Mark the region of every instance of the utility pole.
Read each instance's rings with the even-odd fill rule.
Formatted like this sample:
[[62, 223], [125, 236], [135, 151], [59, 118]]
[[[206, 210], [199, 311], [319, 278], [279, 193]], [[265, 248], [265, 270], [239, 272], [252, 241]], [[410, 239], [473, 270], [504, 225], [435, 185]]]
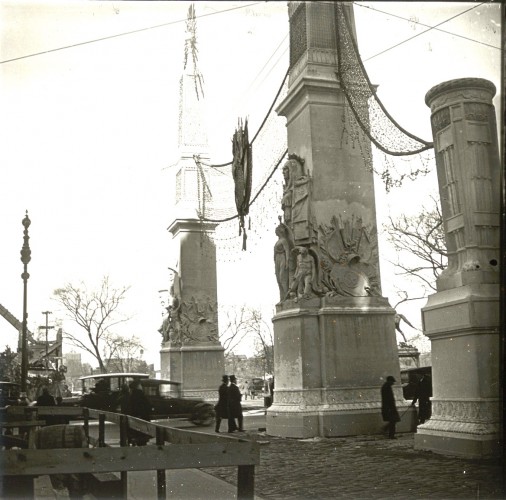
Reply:
[[54, 328], [54, 326], [48, 326], [48, 315], [53, 313], [49, 311], [44, 311], [42, 312], [46, 317], [46, 322], [45, 326], [41, 326], [38, 328], [43, 329], [45, 329], [45, 346], [46, 348], [45, 361], [46, 373], [48, 370], [48, 330]]
[[21, 250], [21, 260], [24, 266], [23, 272], [21, 276], [23, 280], [23, 313], [22, 324], [21, 367], [21, 392], [26, 393], [27, 389], [28, 363], [27, 334], [27, 319], [28, 315], [27, 310], [27, 282], [30, 276], [27, 270], [27, 266], [31, 259], [31, 250], [29, 246], [29, 240], [28, 229], [31, 223], [26, 210], [26, 214], [21, 224], [24, 226], [24, 237], [23, 246]]

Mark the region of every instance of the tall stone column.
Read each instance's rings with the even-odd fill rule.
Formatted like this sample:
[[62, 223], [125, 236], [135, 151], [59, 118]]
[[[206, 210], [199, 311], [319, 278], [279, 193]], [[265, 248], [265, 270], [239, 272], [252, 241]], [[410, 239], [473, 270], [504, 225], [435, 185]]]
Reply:
[[500, 400], [499, 277], [500, 203], [500, 165], [495, 114], [492, 100], [496, 90], [491, 82], [477, 78], [466, 78], [446, 82], [432, 88], [426, 95], [426, 103], [431, 109], [431, 118], [436, 154], [437, 170], [448, 256], [448, 265], [437, 281], [437, 293], [431, 295], [422, 311], [424, 332], [431, 339], [433, 384], [432, 418], [419, 428], [415, 437], [415, 448], [469, 457], [493, 456], [500, 454]]
[[[363, 159], [370, 153], [370, 142], [362, 135], [361, 146], [344, 137], [352, 115], [338, 80], [335, 26], [336, 2], [289, 2], [290, 34], [290, 61], [289, 92], [276, 112], [287, 118], [289, 159], [283, 168], [285, 183], [282, 204], [283, 220], [276, 232], [279, 238], [275, 248], [276, 273], [280, 290], [280, 299], [274, 318], [274, 367], [275, 385], [274, 402], [267, 412], [267, 434], [293, 437], [332, 436], [379, 433], [382, 429], [380, 388], [388, 375], [393, 375], [398, 383], [393, 389], [401, 413], [404, 413], [393, 310], [381, 293], [373, 174]], [[343, 4], [337, 15], [347, 15], [354, 33], [352, 4]], [[412, 411], [408, 411], [397, 429], [407, 431], [412, 428]]]
[[162, 326], [161, 376], [181, 383], [184, 397], [200, 397], [210, 400], [217, 399], [217, 388], [224, 371], [224, 349], [219, 340], [216, 259], [216, 249], [212, 237], [216, 224], [200, 220], [199, 213], [212, 206], [212, 194], [214, 187], [214, 178], [212, 170], [204, 165], [209, 163], [207, 132], [205, 124], [205, 102], [201, 76], [196, 67], [196, 32], [194, 10], [190, 5], [189, 13], [186, 64], [180, 81], [179, 152], [180, 156], [176, 166], [174, 218], [168, 229], [172, 235], [178, 253], [171, 265], [173, 279], [170, 289], [170, 304]]

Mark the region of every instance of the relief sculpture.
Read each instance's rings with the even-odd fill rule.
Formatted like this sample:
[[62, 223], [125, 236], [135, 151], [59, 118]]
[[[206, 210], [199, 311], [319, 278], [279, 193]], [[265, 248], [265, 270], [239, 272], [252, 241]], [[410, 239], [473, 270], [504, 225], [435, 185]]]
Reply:
[[304, 159], [294, 154], [289, 154], [288, 161], [284, 164], [283, 169], [284, 184], [283, 188], [282, 207], [284, 219], [284, 224], [288, 227], [291, 232], [293, 239], [299, 243], [305, 242], [309, 242], [310, 232], [309, 222], [310, 216], [310, 202], [311, 180], [310, 176], [304, 170]]
[[295, 260], [293, 252], [294, 244], [288, 227], [282, 223], [280, 217], [280, 223], [276, 229], [276, 235], [279, 237], [274, 246], [274, 257], [275, 271], [280, 297], [280, 301], [284, 300], [288, 293], [292, 278], [295, 271]]
[[290, 154], [283, 168], [284, 185], [281, 205], [283, 213], [283, 220], [276, 229], [277, 240], [274, 247], [274, 256], [276, 276], [280, 294], [280, 301], [291, 299], [308, 299], [315, 296], [381, 296], [379, 279], [377, 234], [374, 228], [365, 226], [361, 217], [353, 215], [341, 215], [333, 216], [328, 224], [320, 224], [317, 228], [315, 223], [311, 218], [311, 176], [304, 169], [304, 159], [294, 154]]
[[189, 300], [182, 302], [180, 315], [181, 321], [181, 333], [178, 344], [194, 344], [202, 342], [219, 342], [218, 335], [217, 304], [212, 302], [210, 298], [196, 298], [192, 296]]
[[172, 268], [168, 268], [172, 273], [172, 282], [170, 288], [170, 303], [166, 309], [167, 313], [164, 317], [161, 327], [159, 331], [162, 335], [163, 342], [169, 341], [173, 343], [178, 343], [181, 335], [181, 319], [180, 315], [181, 311], [181, 306], [182, 282], [178, 272]]
[[377, 253], [377, 236], [374, 230], [364, 227], [361, 218], [352, 216], [350, 220], [343, 221], [341, 217], [334, 216], [329, 225], [320, 226], [318, 233], [318, 243], [321, 260], [320, 264], [321, 282], [326, 295], [363, 296], [381, 295], [378, 272], [374, 263], [378, 262]]

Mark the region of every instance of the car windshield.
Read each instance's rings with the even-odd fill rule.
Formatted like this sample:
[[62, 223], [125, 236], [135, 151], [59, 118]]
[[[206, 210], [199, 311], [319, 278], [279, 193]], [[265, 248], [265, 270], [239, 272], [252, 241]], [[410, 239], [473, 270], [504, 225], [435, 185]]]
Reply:
[[97, 377], [93, 377], [82, 379], [82, 393], [89, 393], [92, 389], [96, 391], [116, 391], [120, 390], [123, 385], [129, 385], [134, 379], [133, 377], [120, 375], [118, 376], [109, 376], [105, 377], [97, 375]]
[[170, 383], [165, 383], [161, 383], [153, 384], [151, 383], [143, 384], [143, 392], [148, 396], [160, 396], [165, 398], [172, 397], [179, 397], [179, 388], [178, 384]]

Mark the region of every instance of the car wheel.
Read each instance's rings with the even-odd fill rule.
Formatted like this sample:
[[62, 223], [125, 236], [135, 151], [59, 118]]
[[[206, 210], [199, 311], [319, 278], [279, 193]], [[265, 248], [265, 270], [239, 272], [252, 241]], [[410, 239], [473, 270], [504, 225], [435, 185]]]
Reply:
[[215, 412], [213, 406], [208, 404], [200, 404], [195, 407], [194, 411], [190, 419], [193, 424], [203, 426], [207, 426], [211, 425], [214, 421], [215, 416]]

